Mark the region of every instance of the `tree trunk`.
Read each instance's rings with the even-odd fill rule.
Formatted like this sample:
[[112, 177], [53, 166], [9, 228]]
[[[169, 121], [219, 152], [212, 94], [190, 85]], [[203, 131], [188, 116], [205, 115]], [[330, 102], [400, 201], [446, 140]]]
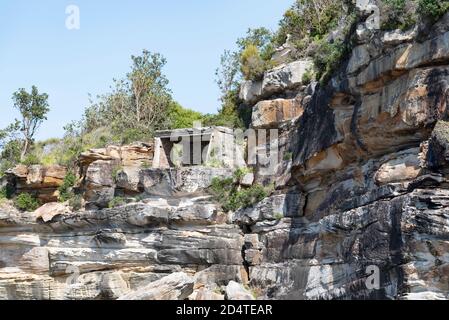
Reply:
[[29, 148], [29, 140], [26, 138], [25, 138], [23, 147], [20, 158], [21, 161], [25, 161], [24, 160]]

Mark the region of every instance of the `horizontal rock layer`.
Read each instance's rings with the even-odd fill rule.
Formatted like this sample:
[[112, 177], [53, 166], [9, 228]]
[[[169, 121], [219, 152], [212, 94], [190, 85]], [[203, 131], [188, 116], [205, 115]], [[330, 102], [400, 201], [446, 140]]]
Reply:
[[[226, 284], [232, 279], [243, 283], [246, 278], [242, 255], [243, 235], [238, 227], [227, 223], [227, 218], [208, 198], [161, 199], [147, 199], [144, 203], [132, 204], [118, 208], [57, 215], [45, 224], [26, 213], [0, 211], [0, 299], [114, 299], [138, 294], [133, 292], [173, 272], [183, 271], [191, 276], [197, 274], [197, 280], [190, 282], [200, 288], [210, 283]], [[175, 298], [168, 292], [166, 296], [160, 292], [163, 298]], [[177, 297], [185, 297], [184, 289], [180, 288], [182, 292]], [[150, 293], [146, 290], [145, 296], [150, 299]]]

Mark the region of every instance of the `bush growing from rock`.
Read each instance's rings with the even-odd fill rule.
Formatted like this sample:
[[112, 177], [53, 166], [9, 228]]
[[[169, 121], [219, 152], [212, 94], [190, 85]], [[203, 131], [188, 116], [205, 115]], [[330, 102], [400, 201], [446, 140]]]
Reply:
[[0, 199], [5, 199], [6, 197], [6, 188], [1, 188], [0, 191]]
[[40, 160], [34, 153], [31, 153], [27, 155], [21, 163], [27, 166], [36, 165], [40, 164], [41, 161]]
[[321, 0], [296, 0], [292, 7], [286, 11], [280, 23], [280, 27], [276, 37], [276, 43], [279, 47], [286, 41], [287, 35], [291, 35], [291, 41], [300, 52], [304, 52], [310, 42], [322, 39], [331, 31], [335, 29], [338, 24], [340, 19], [346, 14], [347, 7], [352, 7], [351, 1], [343, 0], [344, 1]]
[[302, 83], [303, 85], [307, 85], [311, 83], [314, 78], [314, 72], [311, 70], [307, 70], [304, 74], [302, 78]]
[[83, 197], [80, 195], [75, 195], [69, 199], [69, 205], [72, 210], [76, 211], [80, 210], [83, 206]]
[[6, 186], [0, 189], [0, 198], [5, 199], [10, 199], [12, 198], [14, 193], [14, 189], [8, 184]]
[[392, 30], [397, 29], [406, 30], [413, 26], [417, 22], [418, 16], [416, 11], [417, 5], [416, 0], [407, 1], [405, 0], [383, 0], [379, 2], [381, 17], [381, 29], [386, 30]]
[[263, 60], [258, 49], [255, 45], [251, 44], [245, 48], [241, 54], [241, 70], [246, 80], [258, 80], [262, 78], [264, 73], [268, 68], [269, 64]]
[[41, 204], [40, 204], [39, 200], [35, 198], [35, 197], [28, 193], [23, 193], [19, 195], [14, 199], [14, 203], [16, 207], [20, 210], [25, 211], [34, 211], [38, 208], [39, 208]]
[[125, 199], [122, 197], [115, 197], [109, 202], [108, 206], [109, 208], [113, 208], [125, 205], [127, 203]]
[[59, 190], [59, 201], [62, 202], [68, 201], [70, 199], [74, 196], [73, 190], [72, 190], [76, 182], [76, 175], [72, 172], [68, 172], [66, 176], [64, 177], [63, 184], [59, 187], [58, 192]]
[[449, 9], [449, 1], [447, 0], [420, 0], [419, 3], [419, 9], [422, 14], [430, 18], [434, 21], [438, 20], [438, 19], [446, 13]]
[[330, 43], [324, 39], [317, 42], [314, 51], [313, 61], [317, 70], [317, 79], [319, 79], [323, 82], [327, 81], [339, 65], [339, 63], [343, 58], [346, 52], [347, 52], [347, 48], [343, 41], [335, 41], [334, 43]]
[[241, 188], [239, 183], [240, 178], [245, 172], [241, 170], [237, 170], [233, 177], [221, 179], [222, 178], [214, 178], [208, 192], [214, 195], [215, 200], [219, 202], [225, 211], [235, 211], [239, 209], [249, 207], [259, 202], [268, 196], [268, 190], [262, 186], [258, 185], [255, 185], [248, 188]]

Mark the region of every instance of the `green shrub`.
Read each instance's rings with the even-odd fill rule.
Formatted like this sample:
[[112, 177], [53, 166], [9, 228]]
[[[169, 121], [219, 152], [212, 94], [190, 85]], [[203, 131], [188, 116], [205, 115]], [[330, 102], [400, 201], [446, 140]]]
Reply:
[[224, 126], [232, 128], [248, 128], [251, 121], [252, 112], [252, 108], [244, 107], [239, 107], [239, 90], [232, 90], [227, 93], [226, 96], [222, 97], [222, 105], [218, 113], [214, 115], [205, 115], [203, 119], [203, 126]]
[[323, 83], [329, 80], [333, 73], [340, 64], [341, 61], [344, 57], [348, 50], [346, 46], [343, 41], [335, 41], [334, 43], [330, 43], [325, 40], [317, 41], [314, 51], [313, 61], [317, 70], [317, 78]]
[[449, 10], [449, 1], [447, 0], [419, 0], [419, 9], [422, 15], [428, 17], [434, 21], [438, 20], [441, 17]]
[[39, 158], [36, 154], [32, 153], [31, 153], [27, 155], [21, 163], [24, 165], [28, 166], [41, 164], [41, 162]]
[[15, 207], [23, 211], [34, 211], [41, 206], [40, 201], [30, 194], [28, 193], [21, 193], [23, 194], [19, 194], [14, 200]]
[[59, 193], [59, 200], [60, 202], [64, 202], [70, 200], [74, 195], [73, 190], [72, 190], [76, 183], [76, 175], [72, 172], [68, 172], [64, 178], [63, 183], [58, 189]]
[[204, 115], [199, 112], [191, 110], [192, 109], [183, 108], [180, 104], [176, 102], [172, 102], [169, 107], [168, 116], [170, 123], [170, 128], [175, 129], [192, 128], [195, 121], [203, 121]]
[[123, 167], [124, 166], [118, 165], [114, 167], [112, 171], [112, 177], [115, 183], [117, 181], [118, 175], [123, 171]]
[[286, 152], [284, 155], [283, 160], [285, 161], [289, 161], [293, 159], [293, 153], [291, 152]]
[[[114, 137], [114, 140], [119, 141], [120, 144], [129, 144], [138, 141], [150, 141], [153, 136], [149, 128], [147, 131], [146, 131], [139, 128], [127, 128], [129, 129], [118, 130], [116, 130], [120, 132]], [[103, 145], [108, 145], [109, 143], [106, 136], [104, 137], [100, 137], [104, 139], [102, 141], [100, 138], [100, 143]]]
[[381, 30], [392, 30], [397, 29], [406, 30], [416, 24], [418, 17], [416, 10], [417, 7], [416, 0], [383, 0], [378, 4], [380, 5], [379, 9], [381, 14]]
[[264, 199], [268, 196], [267, 192], [263, 186], [258, 185], [254, 185], [249, 188], [245, 189], [241, 189], [241, 190], [234, 193], [231, 197], [228, 204], [230, 210], [237, 210], [241, 208], [245, 208], [250, 207]]
[[0, 199], [6, 199], [7, 197], [7, 191], [6, 187], [4, 187], [0, 189]]
[[434, 22], [447, 12], [449, 8], [449, 0], [383, 0], [379, 3], [381, 14], [381, 30], [393, 30], [395, 29], [408, 30], [424, 17], [429, 19]]
[[299, 51], [303, 51], [313, 39], [323, 39], [328, 33], [336, 28], [340, 19], [346, 14], [346, 5], [352, 7], [349, 1], [310, 0], [296, 0], [294, 4], [284, 15], [280, 23], [280, 27], [276, 37], [276, 44], [280, 47], [286, 40], [288, 34], [292, 37], [291, 41]]
[[277, 220], [282, 220], [284, 218], [284, 214], [280, 212], [276, 212], [274, 215], [274, 218]]
[[268, 190], [262, 186], [257, 185], [247, 188], [240, 188], [238, 181], [244, 172], [241, 170], [237, 170], [233, 177], [223, 178], [225, 179], [217, 178], [213, 179], [209, 191], [214, 197], [217, 202], [219, 202], [225, 211], [235, 211], [239, 209], [249, 207], [259, 202], [268, 196]]
[[126, 204], [127, 202], [125, 201], [127, 200], [122, 197], [115, 197], [109, 202], [108, 206], [109, 208], [113, 208], [122, 206]]
[[73, 195], [69, 200], [69, 205], [72, 209], [73, 211], [77, 211], [81, 209], [83, 206], [83, 197], [80, 195]]
[[6, 171], [10, 169], [19, 163], [21, 155], [23, 144], [22, 140], [17, 138], [15, 134], [19, 130], [20, 124], [16, 119], [16, 123], [11, 124], [6, 128], [0, 130], [0, 177], [2, 177]]
[[245, 167], [246, 168], [241, 168], [237, 169], [234, 173], [234, 178], [237, 180], [235, 181], [240, 181], [245, 175], [253, 172], [253, 170], [254, 169]]
[[249, 44], [241, 53], [241, 71], [246, 80], [258, 80], [262, 78], [264, 74], [264, 72], [268, 70], [270, 66], [270, 63], [264, 60], [261, 55], [257, 46], [253, 44]]
[[303, 85], [307, 85], [311, 83], [314, 78], [314, 74], [313, 70], [308, 69], [303, 75], [302, 79], [302, 83]]
[[6, 186], [0, 189], [0, 198], [6, 199], [10, 199], [12, 198], [14, 193], [14, 189], [8, 184]]

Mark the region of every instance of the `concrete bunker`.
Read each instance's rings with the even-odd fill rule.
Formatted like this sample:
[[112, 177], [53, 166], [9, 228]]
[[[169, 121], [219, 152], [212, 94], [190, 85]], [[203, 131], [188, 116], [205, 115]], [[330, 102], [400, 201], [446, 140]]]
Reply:
[[170, 130], [156, 131], [155, 138], [153, 168], [163, 169], [179, 167], [192, 167], [199, 166], [229, 168], [245, 166], [244, 155], [244, 144], [237, 142], [240, 140], [236, 136], [234, 130], [224, 127], [207, 127], [205, 128], [194, 128]]

